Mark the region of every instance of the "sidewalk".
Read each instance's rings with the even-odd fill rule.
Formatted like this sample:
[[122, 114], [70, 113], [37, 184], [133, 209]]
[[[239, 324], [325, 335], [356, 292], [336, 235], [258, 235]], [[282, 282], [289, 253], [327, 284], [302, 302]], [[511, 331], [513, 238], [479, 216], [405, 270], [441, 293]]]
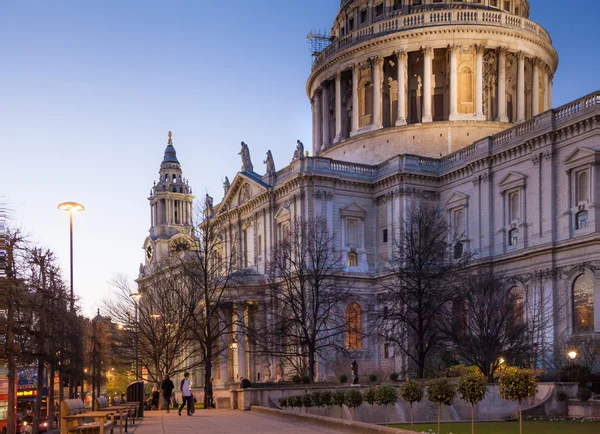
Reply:
[[299, 433], [303, 434], [312, 433], [340, 433], [343, 431], [335, 431], [296, 422], [288, 421], [282, 418], [269, 417], [250, 412], [245, 412], [237, 410], [197, 410], [193, 416], [188, 416], [183, 411], [182, 416], [178, 416], [177, 411], [172, 411], [168, 414], [164, 411], [148, 411], [144, 413], [143, 421], [133, 429], [129, 429], [129, 433], [142, 434], [195, 434], [254, 433], [285, 433], [290, 434]]

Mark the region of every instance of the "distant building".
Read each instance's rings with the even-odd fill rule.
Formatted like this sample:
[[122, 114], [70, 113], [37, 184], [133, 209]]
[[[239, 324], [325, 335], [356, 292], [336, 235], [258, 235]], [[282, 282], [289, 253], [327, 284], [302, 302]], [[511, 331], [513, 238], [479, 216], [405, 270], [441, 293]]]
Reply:
[[[529, 19], [528, 0], [344, 0], [332, 28], [331, 43], [317, 54], [306, 87], [313, 114], [312, 157], [291, 149], [287, 165], [277, 172], [271, 156], [265, 176], [254, 172], [249, 156], [228, 187], [221, 203], [213, 206], [215, 218], [231, 222], [223, 237], [240, 252], [239, 267], [254, 269], [245, 300], [238, 300], [232, 314], [254, 309], [257, 315], [269, 314], [260, 292], [269, 252], [295, 218], [325, 217], [332, 232], [338, 234], [338, 249], [344, 260], [346, 278], [352, 280], [355, 300], [348, 308], [357, 313], [365, 336], [345, 340], [350, 356], [335, 355], [319, 361], [318, 378], [325, 379], [349, 370], [351, 360], [357, 359], [362, 372], [399, 372], [408, 368], [408, 358], [366, 333], [373, 320], [368, 313], [382, 309], [373, 293], [396, 239], [399, 221], [416, 191], [436, 201], [444, 209], [461, 249], [469, 250], [514, 278], [523, 303], [547, 312], [549, 327], [538, 342], [549, 361], [566, 353], [566, 341], [573, 336], [587, 336], [600, 348], [600, 219], [595, 215], [600, 198], [597, 167], [600, 156], [600, 93], [594, 93], [552, 110], [552, 78], [559, 61], [547, 31]], [[150, 194], [152, 217], [150, 233], [144, 246], [148, 265], [160, 255], [168, 255], [173, 241], [189, 232], [193, 194], [183, 175], [173, 147], [169, 143], [160, 171], [161, 178]], [[223, 357], [213, 376], [222, 386], [243, 376], [254, 382], [264, 380], [264, 372], [272, 371], [272, 380], [284, 379], [278, 359], [255, 356], [249, 343], [243, 343]], [[153, 269], [146, 264], [141, 270], [141, 278]]]

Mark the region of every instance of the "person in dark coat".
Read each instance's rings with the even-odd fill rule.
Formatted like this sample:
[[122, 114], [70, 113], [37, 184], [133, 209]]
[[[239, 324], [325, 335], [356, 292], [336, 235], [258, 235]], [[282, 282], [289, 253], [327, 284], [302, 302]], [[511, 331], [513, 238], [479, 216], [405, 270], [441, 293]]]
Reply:
[[161, 389], [163, 393], [163, 397], [164, 399], [167, 412], [168, 413], [170, 412], [171, 398], [172, 393], [174, 389], [174, 384], [168, 375], [165, 374], [164, 379], [161, 385]]
[[153, 388], [152, 393], [151, 408], [154, 410], [158, 410], [159, 403], [160, 397], [160, 393], [156, 385]]

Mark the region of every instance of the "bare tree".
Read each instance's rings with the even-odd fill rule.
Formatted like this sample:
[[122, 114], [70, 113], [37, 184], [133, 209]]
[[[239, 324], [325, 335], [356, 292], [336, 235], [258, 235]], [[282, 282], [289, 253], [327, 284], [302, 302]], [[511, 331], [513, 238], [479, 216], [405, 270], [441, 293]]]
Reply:
[[257, 344], [259, 351], [285, 360], [297, 369], [298, 374], [307, 375], [311, 382], [315, 381], [316, 365], [319, 358], [324, 359], [327, 350], [332, 349], [343, 350], [340, 336], [346, 332], [347, 325], [344, 308], [350, 297], [350, 286], [338, 284], [339, 276], [343, 270], [340, 252], [335, 250], [335, 235], [329, 232], [325, 219], [318, 218], [313, 220], [295, 220], [290, 230], [274, 248], [268, 265], [271, 311], [269, 328], [266, 333], [259, 331], [250, 332], [250, 336]]
[[418, 377], [423, 379], [427, 358], [430, 352], [443, 338], [440, 326], [441, 314], [448, 303], [453, 299], [463, 280], [461, 273], [470, 261], [472, 254], [462, 251], [462, 244], [454, 245], [445, 214], [434, 205], [421, 198], [416, 198], [407, 210], [405, 219], [401, 224], [394, 240], [394, 250], [387, 267], [388, 276], [380, 279], [385, 310], [380, 316], [379, 330], [382, 338], [391, 342], [413, 361], [417, 368]]
[[532, 349], [524, 316], [523, 300], [504, 276], [488, 267], [469, 274], [460, 290], [456, 292], [454, 300], [443, 316], [443, 331], [452, 343], [455, 351], [461, 360], [471, 365], [477, 366], [491, 383], [495, 380], [494, 374], [504, 360], [516, 365], [526, 364], [531, 355]]
[[[113, 289], [112, 296], [105, 304], [117, 326], [110, 352], [103, 357], [112, 358], [113, 363], [130, 363], [137, 356], [142, 365], [147, 367], [149, 380], [158, 384], [165, 374], [172, 376], [192, 367], [194, 344], [190, 337], [189, 318], [186, 309], [187, 305], [182, 301], [180, 294], [182, 286], [181, 273], [177, 266], [166, 261], [159, 271], [139, 280], [141, 297], [137, 300], [131, 295], [137, 293], [127, 278], [121, 275], [115, 276], [110, 283]], [[119, 359], [114, 358], [116, 354], [120, 354]], [[136, 335], [138, 340], [136, 346]]]

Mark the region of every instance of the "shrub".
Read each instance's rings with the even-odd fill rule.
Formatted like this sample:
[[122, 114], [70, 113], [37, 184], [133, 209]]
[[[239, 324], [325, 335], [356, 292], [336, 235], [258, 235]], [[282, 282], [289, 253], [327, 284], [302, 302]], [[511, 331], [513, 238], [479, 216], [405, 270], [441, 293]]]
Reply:
[[347, 383], [348, 379], [347, 375], [343, 374], [338, 377], [339, 378], [339, 382], [342, 384], [343, 384]]
[[302, 396], [302, 403], [304, 407], [308, 409], [309, 408], [313, 407], [314, 403], [313, 398], [311, 395], [312, 394], [306, 394]]
[[423, 389], [422, 384], [414, 380], [410, 380], [402, 384], [399, 389], [399, 394], [402, 399], [410, 403], [411, 429], [412, 431], [414, 427], [413, 406], [413, 402], [420, 402], [423, 398]]
[[292, 382], [295, 384], [300, 384], [302, 381], [302, 377], [298, 375], [294, 375], [292, 378]]
[[590, 400], [592, 396], [592, 391], [586, 388], [582, 387], [578, 388], [577, 396], [580, 401], [585, 403], [586, 402]]
[[377, 375], [373, 374], [370, 374], [369, 377], [368, 376], [370, 382], [376, 382], [377, 380]]
[[321, 397], [322, 406], [329, 406], [333, 404], [333, 397], [331, 392], [327, 390], [325, 391], [323, 391]]
[[346, 402], [346, 396], [345, 392], [341, 390], [338, 390], [333, 393], [332, 400], [333, 405], [338, 405], [341, 409], [343, 406]]
[[363, 394], [363, 400], [369, 404], [373, 406], [376, 401], [376, 389], [372, 387], [372, 388], [367, 389]]
[[391, 372], [389, 376], [390, 380], [394, 382], [398, 382], [399, 378], [399, 374], [395, 372]]
[[287, 397], [283, 397], [279, 399], [279, 403], [280, 407], [284, 408], [284, 409], [288, 407], [288, 399]]
[[302, 379], [301, 378], [303, 384], [309, 384], [310, 382], [310, 377], [308, 376], [303, 376]]
[[448, 377], [460, 377], [468, 374], [472, 374], [481, 375], [480, 369], [476, 366], [467, 366], [458, 364], [460, 365], [451, 366], [448, 370]]
[[318, 408], [324, 405], [323, 402], [323, 392], [317, 390], [312, 393], [312, 400], [314, 404], [314, 406]]
[[485, 377], [477, 373], [468, 372], [460, 376], [458, 383], [458, 391], [462, 399], [472, 404], [471, 419], [472, 434], [475, 432], [474, 425], [475, 414], [474, 411], [474, 406], [480, 402], [484, 398], [488, 391], [487, 382]]
[[355, 389], [350, 389], [346, 394], [346, 405], [351, 408], [356, 408], [363, 404], [363, 395], [360, 391]]
[[556, 393], [556, 400], [559, 402], [564, 402], [568, 400], [568, 396], [567, 393], [561, 390]]
[[385, 414], [386, 418], [386, 426], [387, 424], [387, 405], [393, 404], [397, 401], [398, 397], [396, 389], [392, 386], [388, 385], [381, 385], [376, 389], [375, 396], [375, 400], [378, 404], [386, 406], [386, 410]]
[[446, 379], [431, 380], [426, 386], [427, 390], [428, 400], [437, 403], [438, 411], [438, 423], [437, 432], [440, 433], [441, 411], [441, 404], [451, 405], [456, 393], [456, 389], [454, 385], [450, 383], [450, 381]]
[[508, 367], [500, 373], [499, 380], [499, 392], [502, 398], [511, 401], [518, 401], [518, 409], [520, 433], [522, 434], [522, 400], [534, 395], [536, 393], [538, 380], [532, 370], [512, 367]]
[[295, 396], [288, 398], [288, 402], [292, 409], [295, 407], [302, 408], [303, 404], [303, 401], [302, 396], [298, 395], [299, 396]]

